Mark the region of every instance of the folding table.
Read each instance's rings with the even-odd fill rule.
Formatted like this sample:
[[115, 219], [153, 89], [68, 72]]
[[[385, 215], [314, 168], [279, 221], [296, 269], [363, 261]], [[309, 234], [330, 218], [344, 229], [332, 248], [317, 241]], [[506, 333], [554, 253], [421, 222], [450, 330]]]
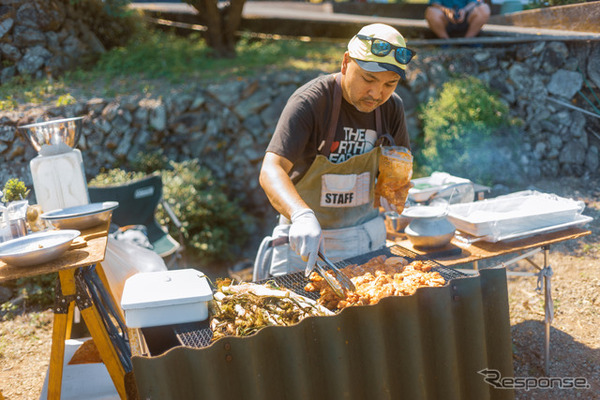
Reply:
[[[113, 308], [114, 304], [103, 270], [99, 263], [104, 259], [107, 243], [109, 221], [105, 224], [84, 230], [67, 252], [57, 259], [46, 263], [27, 267], [19, 267], [0, 262], [0, 282], [58, 272], [57, 286], [55, 292], [55, 303], [48, 386], [48, 399], [60, 399], [65, 345], [65, 339], [70, 338], [74, 308], [77, 305], [102, 359], [121, 398], [128, 398], [125, 383], [126, 374], [130, 372], [130, 352], [127, 344], [123, 343], [125, 338], [117, 332], [111, 320], [117, 320], [122, 317], [118, 308]], [[106, 307], [111, 308], [112, 317], [107, 315]]]
[[[538, 277], [538, 289], [544, 292], [545, 326], [544, 361], [544, 370], [547, 375], [549, 371], [550, 335], [550, 327], [554, 316], [553, 301], [551, 295], [551, 279], [553, 272], [549, 262], [549, 251], [551, 245], [565, 241], [577, 239], [592, 234], [590, 230], [578, 228], [571, 228], [508, 241], [494, 242], [479, 241], [471, 243], [466, 243], [454, 237], [449, 245], [442, 248], [425, 250], [414, 247], [404, 234], [388, 231], [388, 241], [399, 245], [417, 253], [433, 259], [445, 266], [455, 267], [464, 264], [473, 263], [474, 271], [478, 269], [478, 261], [495, 258], [500, 256], [519, 253], [519, 255], [500, 264], [507, 266], [523, 259], [527, 261], [537, 269], [538, 273], [533, 273], [529, 275]], [[543, 251], [543, 265], [539, 266], [531, 260], [531, 256]]]

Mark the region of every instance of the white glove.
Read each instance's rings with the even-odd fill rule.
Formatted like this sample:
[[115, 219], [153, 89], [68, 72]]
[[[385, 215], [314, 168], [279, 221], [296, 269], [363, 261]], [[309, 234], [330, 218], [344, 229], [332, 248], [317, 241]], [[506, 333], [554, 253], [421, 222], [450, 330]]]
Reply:
[[291, 225], [289, 233], [289, 241], [291, 249], [301, 256], [303, 260], [308, 260], [305, 271], [306, 277], [313, 270], [318, 256], [318, 252], [322, 245], [322, 233], [320, 225], [314, 213], [311, 209], [300, 209], [292, 214], [291, 219]]

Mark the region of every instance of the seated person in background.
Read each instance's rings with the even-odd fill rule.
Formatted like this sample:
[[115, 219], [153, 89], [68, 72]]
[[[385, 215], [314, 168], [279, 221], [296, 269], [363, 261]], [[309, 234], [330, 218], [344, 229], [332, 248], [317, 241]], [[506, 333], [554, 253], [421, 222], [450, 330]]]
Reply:
[[474, 1], [466, 0], [430, 0], [430, 6], [426, 9], [425, 16], [431, 30], [440, 38], [450, 38], [449, 34], [455, 33], [460, 34], [464, 33], [464, 37], [475, 37], [480, 31], [482, 27], [488, 20], [490, 16], [490, 6], [481, 0]]

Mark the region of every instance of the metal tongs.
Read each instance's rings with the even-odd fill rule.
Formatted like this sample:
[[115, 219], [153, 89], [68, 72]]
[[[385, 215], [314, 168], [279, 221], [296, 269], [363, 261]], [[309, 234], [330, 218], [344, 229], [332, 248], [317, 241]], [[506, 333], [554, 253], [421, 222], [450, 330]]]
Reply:
[[352, 282], [349, 277], [342, 272], [319, 250], [318, 253], [319, 258], [327, 265], [334, 275], [335, 279], [333, 279], [319, 263], [315, 263], [316, 268], [319, 273], [337, 296], [341, 298], [345, 298], [345, 293], [349, 291], [356, 291], [356, 288]]
[[[326, 273], [326, 269], [317, 262], [314, 264], [317, 271], [323, 278], [337, 296], [341, 298], [345, 298], [345, 293], [349, 291], [355, 292], [356, 288], [348, 276], [347, 276], [336, 267], [324, 254], [321, 250], [318, 250], [318, 256], [328, 267], [334, 275], [335, 279]], [[286, 237], [280, 237], [272, 240], [269, 246], [273, 247], [289, 243], [289, 237], [285, 236]]]

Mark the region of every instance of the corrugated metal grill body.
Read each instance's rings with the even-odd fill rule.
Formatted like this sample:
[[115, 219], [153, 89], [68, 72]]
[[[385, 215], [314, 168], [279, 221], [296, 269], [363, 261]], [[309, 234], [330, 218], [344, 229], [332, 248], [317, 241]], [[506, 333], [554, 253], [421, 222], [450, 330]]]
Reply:
[[291, 327], [266, 327], [253, 336], [224, 338], [205, 348], [177, 347], [158, 357], [133, 357], [134, 372], [141, 399], [246, 399], [250, 400], [315, 399], [415, 399], [474, 400], [515, 398], [513, 391], [496, 389], [485, 383], [478, 371], [488, 368], [499, 370], [503, 377], [513, 377], [513, 371], [506, 274], [503, 268], [482, 270], [480, 275], [453, 279], [445, 287], [420, 289], [412, 296], [384, 298], [376, 305], [347, 308], [332, 317], [310, 317]]

